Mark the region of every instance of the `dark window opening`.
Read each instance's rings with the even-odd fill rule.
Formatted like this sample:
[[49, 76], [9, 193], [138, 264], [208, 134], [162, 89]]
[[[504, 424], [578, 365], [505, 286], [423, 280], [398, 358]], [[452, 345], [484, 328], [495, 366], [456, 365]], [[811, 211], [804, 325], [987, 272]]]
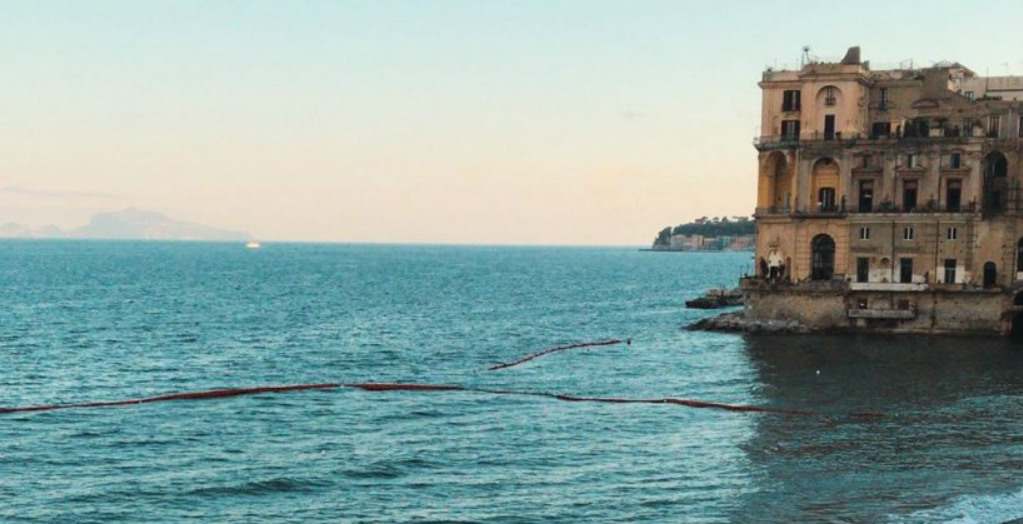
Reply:
[[960, 169], [962, 165], [961, 164], [961, 153], [952, 153], [949, 158], [949, 167], [952, 169]]
[[962, 185], [960, 180], [950, 180], [947, 182], [946, 197], [946, 208], [948, 211], [957, 212], [960, 210], [961, 200], [961, 189]]
[[908, 123], [905, 129], [905, 137], [912, 138], [924, 138], [929, 136], [930, 130], [928, 119], [917, 119]]
[[815, 237], [812, 241], [811, 249], [812, 253], [811, 279], [819, 281], [832, 279], [834, 274], [835, 246], [834, 240], [830, 236], [822, 234]]
[[944, 282], [948, 284], [953, 284], [956, 280], [956, 259], [944, 259]]
[[860, 181], [859, 194], [858, 211], [861, 213], [870, 213], [873, 209], [874, 182], [870, 180]]
[[800, 132], [800, 120], [784, 120], [782, 123], [782, 135], [785, 140], [794, 140], [799, 138]]
[[879, 91], [879, 109], [883, 111], [888, 109], [889, 104], [888, 95], [888, 88], [881, 87]]
[[824, 132], [824, 140], [834, 140], [836, 137], [836, 119], [835, 115], [825, 115]]
[[987, 156], [985, 163], [986, 164], [984, 182], [985, 186], [984, 197], [984, 207], [985, 211], [1001, 211], [1005, 209], [1005, 195], [1008, 188], [1008, 183], [1007, 179], [1008, 169], [1007, 160], [1005, 156], [998, 152], [994, 152]]
[[1023, 238], [1021, 238], [1017, 245], [1017, 249], [1016, 272], [1023, 272]]
[[908, 180], [903, 182], [903, 211], [908, 212], [914, 211], [917, 207], [918, 187], [918, 182], [915, 180]]
[[1000, 124], [1001, 120], [999, 116], [990, 116], [988, 120], [987, 136], [991, 138], [998, 138], [1000, 135]]
[[834, 188], [820, 188], [818, 196], [818, 204], [820, 212], [834, 212], [837, 210], [836, 201], [836, 194]]
[[865, 257], [857, 257], [857, 272], [856, 276], [857, 282], [862, 283], [869, 282], [869, 258]]
[[989, 288], [994, 287], [996, 284], [997, 276], [996, 263], [988, 261], [990, 262], [985, 263], [983, 269], [983, 288]]
[[783, 94], [783, 103], [782, 110], [788, 112], [800, 110], [801, 102], [801, 92], [798, 90], [786, 90]]
[[913, 269], [913, 258], [900, 258], [900, 264], [899, 283], [912, 283]]
[[876, 122], [872, 124], [871, 133], [871, 137], [875, 139], [885, 137], [889, 137], [891, 134], [891, 122]]

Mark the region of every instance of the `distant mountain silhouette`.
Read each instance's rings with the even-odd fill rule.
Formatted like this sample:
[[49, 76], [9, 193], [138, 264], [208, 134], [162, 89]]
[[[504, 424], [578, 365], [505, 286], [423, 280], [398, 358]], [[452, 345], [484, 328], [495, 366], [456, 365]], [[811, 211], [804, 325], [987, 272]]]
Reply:
[[161, 213], [133, 208], [129, 208], [120, 211], [95, 214], [87, 225], [67, 231], [63, 231], [52, 225], [37, 229], [14, 223], [0, 224], [0, 237], [29, 238], [131, 239], [152, 240], [195, 240], [218, 241], [243, 241], [250, 237], [246, 232], [220, 229], [203, 225], [174, 220]]

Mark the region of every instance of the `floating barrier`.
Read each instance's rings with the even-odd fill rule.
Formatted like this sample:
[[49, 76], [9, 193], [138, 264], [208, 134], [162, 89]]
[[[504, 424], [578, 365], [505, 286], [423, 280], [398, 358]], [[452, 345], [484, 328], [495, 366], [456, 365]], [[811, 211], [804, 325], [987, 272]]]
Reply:
[[[528, 355], [512, 362], [502, 363], [494, 365], [487, 369], [491, 371], [505, 369], [519, 365], [545, 355], [566, 350], [591, 347], [617, 345], [624, 342], [618, 339], [606, 339], [592, 342], [586, 342], [568, 345], [558, 346], [542, 351]], [[631, 345], [631, 339], [627, 339], [624, 341], [627, 345]]]
[[[242, 388], [227, 388], [112, 401], [75, 403], [11, 407], [0, 407], [0, 414], [53, 411], [58, 410], [114, 407], [172, 401], [211, 399], [237, 396], [310, 390], [321, 390], [349, 388], [372, 392], [406, 391], [427, 392], [465, 392], [498, 395], [510, 395], [544, 397], [572, 403], [652, 404], [673, 405], [699, 409], [714, 409], [734, 412], [765, 413], [793, 416], [823, 416], [819, 412], [750, 405], [740, 405], [671, 397], [647, 399], [640, 398], [584, 397], [564, 394], [513, 390], [501, 390], [443, 384], [362, 382], [364, 383], [312, 383]], [[514, 361], [492, 365], [489, 370], [506, 369], [558, 351], [592, 347], [617, 345], [623, 343], [631, 345], [631, 339], [609, 339], [558, 346], [531, 354]], [[852, 418], [867, 419], [884, 417], [880, 412], [860, 412], [851, 414]]]
[[[117, 401], [59, 404], [0, 408], [0, 414], [109, 407], [146, 404], [160, 402], [209, 399], [248, 395], [309, 390], [321, 390], [345, 388], [357, 389], [369, 392], [407, 391], [424, 392], [463, 392], [498, 395], [510, 395], [544, 397], [572, 403], [650, 404], [673, 405], [699, 409], [714, 409], [735, 412], [777, 414], [791, 416], [823, 416], [815, 411], [794, 410], [761, 406], [731, 404], [670, 397], [649, 399], [586, 397], [553, 393], [491, 389], [442, 384], [402, 383], [369, 383], [322, 383], [221, 389], [173, 394]], [[853, 418], [878, 418], [884, 415], [876, 412], [852, 413]]]
[[110, 407], [142, 404], [169, 401], [207, 399], [266, 393], [273, 393], [304, 390], [325, 389], [335, 389], [344, 386], [339, 383], [322, 383], [318, 384], [304, 384], [242, 388], [231, 388], [172, 394], [150, 397], [103, 402], [94, 402], [29, 406], [17, 407], [0, 407], [0, 414], [24, 412], [37, 412], [70, 409]]

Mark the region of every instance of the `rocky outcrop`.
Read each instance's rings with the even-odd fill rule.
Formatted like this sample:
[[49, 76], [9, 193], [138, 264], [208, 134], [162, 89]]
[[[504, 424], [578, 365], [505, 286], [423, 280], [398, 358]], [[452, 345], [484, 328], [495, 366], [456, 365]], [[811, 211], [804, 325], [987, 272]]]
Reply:
[[813, 329], [795, 320], [761, 320], [749, 319], [741, 312], [735, 312], [702, 319], [694, 324], [688, 325], [685, 329], [692, 331], [734, 332], [739, 333], [762, 334], [804, 334], [815, 333]]

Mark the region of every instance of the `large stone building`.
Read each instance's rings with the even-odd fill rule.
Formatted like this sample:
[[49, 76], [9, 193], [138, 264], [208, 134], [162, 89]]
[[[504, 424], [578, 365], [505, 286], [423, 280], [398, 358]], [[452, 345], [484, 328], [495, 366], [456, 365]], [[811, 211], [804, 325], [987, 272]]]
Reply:
[[747, 295], [747, 316], [757, 319], [794, 319], [816, 328], [903, 332], [1023, 333], [1019, 304], [1023, 306], [1023, 81], [1023, 77], [981, 77], [959, 63], [941, 63], [929, 68], [873, 70], [853, 47], [840, 62], [807, 61], [799, 70], [765, 70], [762, 79], [762, 135], [754, 142], [759, 154], [756, 257], [757, 275], [742, 281]]

